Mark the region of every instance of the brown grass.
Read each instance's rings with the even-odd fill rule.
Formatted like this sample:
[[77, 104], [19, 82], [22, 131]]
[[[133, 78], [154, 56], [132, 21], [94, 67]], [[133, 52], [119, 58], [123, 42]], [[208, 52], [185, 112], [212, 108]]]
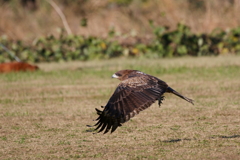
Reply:
[[[157, 25], [166, 25], [175, 28], [177, 23], [181, 22], [191, 27], [193, 32], [207, 33], [216, 28], [228, 29], [236, 27], [240, 25], [239, 10], [240, 5], [238, 0], [231, 1], [215, 0], [198, 0], [201, 5], [196, 6], [188, 1], [166, 0], [149, 1], [143, 2], [135, 1], [126, 7], [121, 7], [109, 1], [95, 1], [91, 0], [83, 3], [69, 3], [69, 5], [65, 5], [59, 2], [58, 5], [66, 17], [71, 29], [74, 34], [89, 35], [93, 35], [102, 37], [106, 37], [110, 28], [114, 27], [119, 34], [124, 33], [132, 33], [132, 35], [138, 34], [138, 36], [148, 38], [152, 36], [152, 31], [148, 23], [151, 18]], [[12, 39], [21, 39], [25, 41], [31, 42], [40, 36], [52, 34], [55, 35], [59, 35], [58, 28], [64, 28], [61, 19], [54, 9], [45, 1], [37, 1], [38, 7], [37, 11], [30, 11], [20, 6], [19, 1], [14, 0], [9, 3], [3, 3], [0, 7], [0, 35], [5, 35]], [[88, 18], [88, 27], [81, 27], [80, 24], [83, 18]]]
[[[240, 93], [239, 73], [240, 65], [240, 56], [229, 57], [213, 57], [169, 59], [150, 60], [128, 59], [105, 61], [40, 64], [39, 65], [42, 70], [37, 72], [15, 73], [0, 75], [0, 159], [200, 159], [240, 159], [240, 105], [239, 101]], [[154, 75], [164, 80], [172, 87], [181, 93], [195, 100], [194, 106], [173, 95], [168, 94], [160, 109], [156, 103], [119, 128], [112, 134], [95, 134], [85, 125], [93, 125], [96, 114], [94, 108], [105, 104], [119, 82], [110, 78], [112, 73], [123, 68], [135, 68]]]

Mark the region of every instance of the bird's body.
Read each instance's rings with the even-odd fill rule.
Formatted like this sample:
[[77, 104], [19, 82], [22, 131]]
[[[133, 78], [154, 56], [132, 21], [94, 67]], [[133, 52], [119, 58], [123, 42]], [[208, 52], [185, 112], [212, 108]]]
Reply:
[[193, 104], [193, 100], [186, 97], [177, 92], [170, 87], [163, 81], [155, 77], [136, 70], [122, 70], [115, 73], [112, 77], [120, 80], [122, 82], [118, 86], [106, 105], [103, 111], [96, 109], [97, 113], [100, 116], [96, 119], [99, 121], [95, 124], [97, 126], [96, 130], [102, 131], [105, 130], [104, 133], [106, 133], [109, 131], [114, 132], [117, 128], [119, 126], [123, 123], [127, 122], [131, 118], [133, 117], [141, 111], [151, 106], [154, 102], [158, 100], [158, 104], [160, 105], [163, 99], [163, 94], [166, 92], [172, 93], [180, 97]]

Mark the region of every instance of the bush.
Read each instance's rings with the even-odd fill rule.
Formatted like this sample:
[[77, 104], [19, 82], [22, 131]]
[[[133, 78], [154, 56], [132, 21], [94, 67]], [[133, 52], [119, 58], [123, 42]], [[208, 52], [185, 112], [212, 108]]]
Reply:
[[[240, 28], [236, 28], [229, 31], [225, 31], [218, 29], [209, 34], [196, 34], [192, 33], [189, 27], [180, 23], [175, 30], [169, 31], [168, 27], [160, 26], [155, 26], [151, 20], [150, 24], [153, 30], [154, 38], [151, 43], [147, 44], [142, 43], [138, 44], [134, 44], [126, 46], [122, 45], [116, 41], [112, 41], [112, 37], [114, 36], [114, 30], [110, 30], [108, 39], [103, 39], [91, 36], [87, 37], [81, 36], [64, 36], [62, 35], [58, 38], [50, 36], [39, 38], [30, 45], [23, 44], [23, 41], [13, 41], [9, 40], [5, 37], [0, 37], [0, 43], [2, 44], [11, 50], [15, 56], [19, 57], [22, 61], [39, 62], [64, 61], [79, 60], [86, 61], [84, 60], [99, 59], [106, 59], [123, 56], [138, 56], [140, 55], [148, 57], [170, 57], [190, 55], [191, 56], [217, 55], [226, 53], [239, 54], [240, 52]], [[6, 53], [4, 49], [0, 47], [0, 62], [4, 62], [13, 61], [14, 59], [11, 55]]]

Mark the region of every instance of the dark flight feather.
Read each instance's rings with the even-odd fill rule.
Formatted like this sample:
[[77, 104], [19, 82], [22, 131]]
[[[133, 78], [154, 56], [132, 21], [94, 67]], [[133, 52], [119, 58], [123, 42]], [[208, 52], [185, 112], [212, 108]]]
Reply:
[[113, 76], [113, 78], [117, 78], [122, 81], [118, 86], [106, 105], [102, 111], [96, 108], [96, 111], [99, 116], [96, 120], [99, 121], [95, 125], [98, 132], [104, 131], [104, 134], [110, 131], [112, 133], [120, 126], [131, 118], [132, 118], [136, 115], [141, 111], [149, 107], [157, 100], [159, 107], [164, 99], [163, 95], [165, 92], [172, 93], [189, 102], [193, 104], [193, 100], [190, 99], [182, 95], [168, 86], [165, 82], [155, 77], [136, 70], [122, 70], [117, 72]]

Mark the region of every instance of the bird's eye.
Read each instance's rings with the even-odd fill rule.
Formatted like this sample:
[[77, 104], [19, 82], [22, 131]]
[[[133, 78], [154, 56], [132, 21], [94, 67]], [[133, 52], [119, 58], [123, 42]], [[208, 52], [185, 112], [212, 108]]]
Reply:
[[116, 75], [120, 77], [121, 76], [122, 76], [120, 73], [116, 73]]

